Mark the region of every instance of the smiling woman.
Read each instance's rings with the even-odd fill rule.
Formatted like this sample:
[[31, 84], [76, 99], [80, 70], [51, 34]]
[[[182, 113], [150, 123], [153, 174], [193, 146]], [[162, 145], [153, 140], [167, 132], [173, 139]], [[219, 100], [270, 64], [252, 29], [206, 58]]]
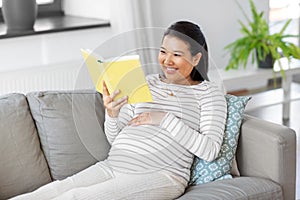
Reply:
[[105, 84], [103, 84], [102, 102], [106, 110], [104, 126], [105, 135], [111, 145], [109, 154], [105, 161], [101, 161], [68, 178], [50, 183], [32, 192], [15, 197], [14, 199], [75, 199], [142, 199], [147, 200], [174, 199], [183, 194], [190, 178], [190, 169], [195, 156], [208, 161], [212, 161], [217, 157], [220, 150], [223, 138], [227, 111], [226, 100], [223, 93], [214, 82], [209, 81], [206, 74], [197, 71], [203, 68], [207, 71], [207, 66], [198, 61], [204, 58], [206, 43], [200, 27], [192, 22], [182, 21], [173, 24], [163, 33], [159, 63], [164, 75], [156, 74], [150, 74], [145, 76], [154, 102], [145, 102], [133, 104], [129, 104], [127, 95], [117, 100], [120, 90], [109, 92]]
[[164, 40], [163, 40], [161, 48], [158, 59], [167, 80], [171, 83], [181, 84], [188, 85], [194, 85], [200, 82], [193, 80], [190, 75], [193, 69], [199, 62], [202, 55], [200, 52], [193, 56], [191, 54], [189, 50], [189, 46], [183, 41], [174, 36], [165, 36]]
[[[159, 60], [161, 66], [165, 76], [167, 78], [173, 83], [188, 84], [193, 85], [208, 79], [207, 72], [208, 74], [208, 49], [206, 41], [203, 32], [199, 31], [199, 27], [193, 25], [192, 23], [179, 22], [170, 26], [170, 27], [164, 34], [164, 39], [162, 43], [160, 52], [158, 60]], [[177, 70], [181, 77], [181, 81], [178, 75]], [[185, 66], [179, 68], [178, 66]], [[181, 82], [185, 80], [185, 83]]]

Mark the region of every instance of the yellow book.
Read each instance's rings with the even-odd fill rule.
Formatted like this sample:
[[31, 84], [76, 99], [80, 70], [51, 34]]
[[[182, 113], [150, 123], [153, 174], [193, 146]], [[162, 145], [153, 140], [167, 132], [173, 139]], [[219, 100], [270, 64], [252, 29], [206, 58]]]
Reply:
[[132, 55], [115, 58], [107, 60], [100, 60], [97, 56], [93, 55], [90, 51], [81, 49], [82, 54], [85, 60], [85, 62], [92, 80], [95, 86], [95, 88], [98, 92], [103, 93], [103, 80], [106, 84], [109, 92], [111, 94], [118, 89], [120, 90], [120, 94], [116, 96], [115, 100], [116, 100], [124, 96], [128, 96], [128, 103], [131, 104], [142, 102], [152, 102], [152, 96], [148, 85], [146, 81], [144, 73], [142, 69], [138, 55]]

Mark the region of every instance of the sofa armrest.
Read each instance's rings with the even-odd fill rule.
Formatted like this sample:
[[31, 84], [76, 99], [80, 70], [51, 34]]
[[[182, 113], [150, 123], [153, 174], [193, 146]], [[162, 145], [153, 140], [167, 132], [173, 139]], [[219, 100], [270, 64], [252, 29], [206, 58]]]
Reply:
[[241, 133], [237, 153], [237, 160], [238, 166], [241, 176], [253, 176], [267, 178], [279, 183], [282, 187], [283, 191], [284, 199], [295, 199], [296, 171], [296, 136], [295, 131], [285, 126], [268, 122], [264, 120], [245, 115], [241, 128]]

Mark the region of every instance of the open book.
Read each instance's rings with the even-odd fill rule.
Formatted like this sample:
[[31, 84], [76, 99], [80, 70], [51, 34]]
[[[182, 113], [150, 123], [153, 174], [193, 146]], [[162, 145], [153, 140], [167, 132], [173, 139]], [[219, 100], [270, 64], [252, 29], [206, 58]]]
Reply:
[[101, 93], [103, 93], [103, 80], [106, 84], [110, 94], [118, 89], [120, 90], [120, 94], [116, 96], [115, 100], [116, 100], [124, 96], [128, 96], [128, 103], [130, 104], [142, 102], [152, 102], [152, 96], [148, 85], [146, 81], [144, 73], [142, 69], [138, 55], [132, 55], [109, 59], [110, 60], [103, 60], [98, 57], [88, 50], [81, 49], [82, 54], [85, 60], [85, 62], [96, 90]]

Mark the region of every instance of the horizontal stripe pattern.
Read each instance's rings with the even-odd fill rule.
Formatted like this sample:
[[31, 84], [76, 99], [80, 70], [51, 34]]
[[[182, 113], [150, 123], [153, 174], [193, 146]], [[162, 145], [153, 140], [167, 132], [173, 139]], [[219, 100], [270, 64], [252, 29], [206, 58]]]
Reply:
[[[147, 79], [153, 98], [153, 102], [126, 105], [122, 107], [118, 118], [111, 118], [106, 114], [105, 128], [105, 132], [108, 139], [112, 146], [108, 157], [108, 161], [115, 170], [128, 173], [147, 173], [153, 171], [167, 171], [176, 175], [184, 178], [188, 181], [192, 162], [195, 155], [205, 160], [210, 161], [217, 157], [222, 143], [226, 117], [226, 101], [223, 94], [214, 83], [205, 81], [197, 85], [188, 86], [184, 85], [168, 84], [160, 81], [159, 75], [148, 75]], [[136, 126], [128, 126], [127, 124], [130, 119], [144, 112], [150, 112], [153, 111], [163, 111], [167, 113], [159, 126], [148, 125]]]

